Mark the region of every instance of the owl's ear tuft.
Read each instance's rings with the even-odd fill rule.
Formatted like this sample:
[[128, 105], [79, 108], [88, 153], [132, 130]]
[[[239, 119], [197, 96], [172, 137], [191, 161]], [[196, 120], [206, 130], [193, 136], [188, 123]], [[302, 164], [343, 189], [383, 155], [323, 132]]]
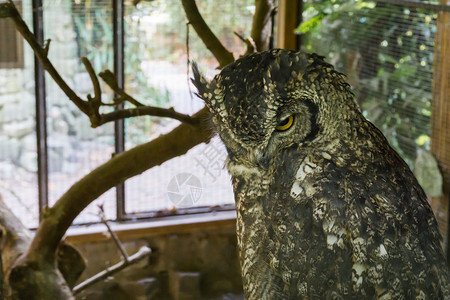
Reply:
[[208, 89], [207, 84], [208, 86], [208, 82], [206, 79], [200, 71], [196, 62], [192, 62], [192, 69], [194, 78], [191, 79], [192, 82], [197, 89], [197, 91], [198, 91], [196, 95], [200, 98], [204, 100], [208, 100], [204, 96], [205, 93], [208, 93]]

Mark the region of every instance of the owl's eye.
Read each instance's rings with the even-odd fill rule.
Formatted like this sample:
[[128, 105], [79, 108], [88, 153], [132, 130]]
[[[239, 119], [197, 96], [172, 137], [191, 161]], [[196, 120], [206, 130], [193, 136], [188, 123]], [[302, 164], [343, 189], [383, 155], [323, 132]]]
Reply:
[[282, 120], [277, 124], [276, 129], [278, 131], [285, 131], [289, 129], [292, 126], [294, 118], [293, 115], [290, 115], [290, 116]]

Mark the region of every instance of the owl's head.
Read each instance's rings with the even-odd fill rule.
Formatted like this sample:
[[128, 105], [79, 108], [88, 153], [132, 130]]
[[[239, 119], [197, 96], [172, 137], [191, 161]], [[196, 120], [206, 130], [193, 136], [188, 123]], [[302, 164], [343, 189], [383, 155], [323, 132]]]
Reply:
[[242, 58], [227, 66], [208, 83], [194, 64], [193, 69], [194, 77], [193, 81], [198, 90], [198, 96], [204, 100], [212, 115], [212, 121], [227, 149], [232, 164], [267, 170], [277, 153], [293, 146], [308, 147], [319, 137], [332, 136], [357, 109], [352, 93], [342, 74], [337, 72], [318, 55], [286, 50], [275, 49], [270, 51], [253, 54]]

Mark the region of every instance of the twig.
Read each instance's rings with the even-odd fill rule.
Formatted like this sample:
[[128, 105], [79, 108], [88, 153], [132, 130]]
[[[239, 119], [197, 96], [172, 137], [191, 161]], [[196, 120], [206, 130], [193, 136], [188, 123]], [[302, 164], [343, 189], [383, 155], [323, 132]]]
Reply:
[[89, 75], [93, 85], [94, 89], [94, 95], [93, 99], [90, 95], [88, 95], [88, 99], [90, 99], [90, 103], [95, 106], [97, 111], [101, 104], [101, 91], [100, 84], [93, 68], [90, 62], [86, 57], [82, 57], [81, 60], [85, 67]]
[[270, 42], [270, 38], [272, 33], [272, 13], [275, 8], [274, 0], [255, 0], [255, 12], [252, 23], [251, 36], [256, 46], [256, 52], [264, 51], [269, 49]]
[[186, 44], [187, 64], [187, 84], [191, 101], [193, 101], [193, 94], [191, 89], [191, 85], [190, 66], [190, 24], [188, 21], [186, 24]]
[[177, 112], [171, 108], [167, 109], [158, 107], [148, 106], [139, 106], [141, 107], [127, 109], [123, 109], [104, 114], [102, 114], [100, 120], [92, 127], [96, 127], [106, 123], [111, 122], [116, 120], [139, 116], [144, 116], [146, 115], [151, 116], [166, 117], [178, 120], [182, 122], [190, 125], [194, 125], [198, 123], [198, 119], [196, 119], [191, 116]]
[[122, 100], [123, 101], [126, 100], [137, 107], [142, 107], [146, 106], [144, 105], [128, 94], [121, 88], [119, 86], [117, 82], [117, 80], [114, 74], [109, 70], [106, 70], [100, 73], [99, 72], [99, 77], [101, 77], [106, 84], [111, 87], [111, 89], [119, 95], [120, 95], [120, 98], [115, 99], [114, 104], [115, 105], [120, 104]]
[[74, 295], [78, 294], [80, 292], [84, 289], [108, 277], [109, 276], [118, 272], [130, 265], [134, 264], [138, 262], [151, 254], [151, 249], [143, 245], [138, 252], [130, 256], [128, 260], [124, 260], [100, 272], [74, 287], [72, 291]]
[[224, 46], [211, 30], [204, 20], [200, 13], [196, 4], [195, 0], [182, 0], [182, 4], [189, 22], [193, 27], [202, 41], [215, 57], [218, 61], [221, 68], [234, 61], [233, 54], [227, 50]]
[[121, 253], [124, 260], [127, 261], [129, 260], [128, 254], [127, 253], [123, 246], [123, 245], [115, 233], [111, 228], [109, 225], [104, 212], [103, 205], [99, 205], [99, 214], [98, 214], [100, 218], [102, 223], [106, 226], [108, 231], [114, 242], [118, 248]]
[[235, 31], [234, 34], [240, 39], [247, 45], [247, 49], [244, 55], [245, 56], [249, 54], [257, 52], [256, 51], [256, 45], [254, 41], [251, 37], [247, 38], [245, 38], [239, 34], [239, 33]]

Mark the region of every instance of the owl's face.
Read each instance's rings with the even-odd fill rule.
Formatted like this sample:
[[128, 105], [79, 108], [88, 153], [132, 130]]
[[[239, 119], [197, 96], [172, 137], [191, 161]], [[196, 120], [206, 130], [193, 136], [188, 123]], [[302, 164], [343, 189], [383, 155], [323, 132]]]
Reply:
[[[335, 71], [318, 56], [285, 50], [271, 50], [273, 51], [254, 54], [240, 59], [224, 68], [209, 84], [194, 66], [194, 83], [198, 89], [199, 96], [204, 100], [212, 115], [212, 120], [228, 151], [230, 163], [256, 169], [263, 171], [269, 169], [275, 156], [285, 149], [310, 144], [320, 135], [333, 133], [336, 129], [331, 121], [339, 122], [343, 118], [332, 109], [343, 104], [327, 101], [327, 93], [337, 93], [342, 89], [348, 93], [348, 86], [342, 79], [340, 74]], [[326, 76], [338, 77], [342, 81], [335, 85], [331, 80], [323, 80]], [[327, 72], [322, 71], [324, 66], [328, 68]]]

